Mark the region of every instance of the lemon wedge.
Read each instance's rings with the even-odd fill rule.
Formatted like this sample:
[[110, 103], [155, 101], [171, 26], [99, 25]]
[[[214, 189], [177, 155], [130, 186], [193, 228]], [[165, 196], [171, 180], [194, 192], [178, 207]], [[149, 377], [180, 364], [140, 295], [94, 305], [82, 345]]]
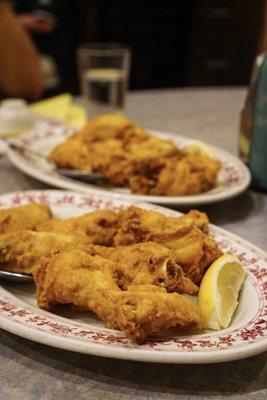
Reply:
[[238, 303], [238, 296], [246, 275], [244, 270], [238, 257], [231, 254], [225, 254], [216, 260], [208, 269], [201, 283], [198, 296], [198, 304], [201, 310], [208, 328], [217, 330], [228, 327], [235, 309]]
[[211, 148], [205, 143], [200, 140], [192, 140], [188, 146], [186, 147], [186, 151], [189, 153], [193, 153], [198, 152], [203, 155], [207, 156], [211, 158], [215, 158], [215, 156]]

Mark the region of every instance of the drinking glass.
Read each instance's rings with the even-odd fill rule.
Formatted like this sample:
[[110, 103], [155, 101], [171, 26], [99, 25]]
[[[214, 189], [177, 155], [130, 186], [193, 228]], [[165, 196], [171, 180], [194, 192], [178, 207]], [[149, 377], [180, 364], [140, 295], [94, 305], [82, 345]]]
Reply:
[[123, 112], [125, 105], [125, 99], [128, 86], [128, 82], [130, 65], [130, 50], [125, 46], [115, 43], [92, 43], [79, 47], [77, 55], [82, 96], [86, 102], [86, 106], [89, 118], [100, 114], [107, 113]]

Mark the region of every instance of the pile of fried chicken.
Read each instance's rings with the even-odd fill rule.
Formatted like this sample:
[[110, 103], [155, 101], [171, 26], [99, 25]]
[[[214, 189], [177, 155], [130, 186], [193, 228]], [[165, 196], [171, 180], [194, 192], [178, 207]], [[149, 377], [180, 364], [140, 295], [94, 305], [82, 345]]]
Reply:
[[221, 165], [219, 161], [203, 153], [198, 149], [189, 147], [182, 150], [169, 141], [161, 139], [151, 134], [133, 122], [118, 114], [108, 114], [92, 118], [82, 131], [69, 137], [65, 141], [54, 148], [49, 157], [58, 167], [97, 173], [101, 174], [109, 180], [114, 186], [127, 187], [134, 193], [150, 195], [175, 196], [197, 194], [208, 190], [214, 187]]
[[0, 210], [0, 268], [9, 271], [32, 274], [36, 285], [38, 306], [46, 310], [51, 310], [58, 304], [71, 304], [81, 311], [91, 310], [110, 328], [119, 329], [132, 339], [141, 342], [151, 335], [175, 326], [184, 330], [201, 329], [204, 325], [198, 306], [182, 294], [196, 294], [203, 275], [209, 266], [222, 254], [213, 238], [208, 235], [208, 219], [205, 213], [193, 210], [180, 217], [166, 217], [161, 213], [132, 206], [117, 212], [109, 209], [91, 212], [81, 216], [64, 219], [54, 219], [48, 205], [32, 203], [26, 205], [8, 209]]

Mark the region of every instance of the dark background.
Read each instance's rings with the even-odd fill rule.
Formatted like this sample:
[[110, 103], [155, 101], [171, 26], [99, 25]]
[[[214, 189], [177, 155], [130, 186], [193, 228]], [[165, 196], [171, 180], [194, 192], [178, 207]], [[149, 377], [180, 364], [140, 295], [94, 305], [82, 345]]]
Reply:
[[[53, 12], [57, 15], [59, 23], [55, 32], [46, 38], [35, 35], [34, 39], [40, 49], [52, 54], [56, 59], [62, 80], [59, 91], [70, 90], [76, 94], [78, 90], [75, 51], [79, 44], [98, 41], [124, 43], [132, 49], [132, 59], [130, 89], [139, 89], [212, 85], [243, 85], [248, 83], [253, 61], [258, 51], [258, 45], [263, 23], [263, 1], [259, 0], [79, 0], [58, 0], [53, 2]], [[39, 3], [38, 8], [49, 9], [45, 1], [31, 1], [21, 0], [16, 2], [18, 12], [25, 11], [25, 6], [29, 11]]]

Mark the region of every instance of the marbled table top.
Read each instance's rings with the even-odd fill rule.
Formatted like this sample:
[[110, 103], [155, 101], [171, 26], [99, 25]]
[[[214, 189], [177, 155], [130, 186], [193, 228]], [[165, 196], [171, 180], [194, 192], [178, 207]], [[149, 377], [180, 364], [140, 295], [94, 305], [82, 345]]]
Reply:
[[[100, 358], [55, 349], [26, 340], [0, 330], [0, 379], [1, 385], [0, 400], [71, 400], [108, 399], [121, 400], [144, 399], [203, 399], [210, 398], [219, 399], [227, 396], [228, 399], [267, 399], [267, 376], [266, 353], [239, 361], [209, 365], [164, 365], [132, 362]], [[128, 100], [127, 115], [149, 128], [174, 132], [203, 140], [237, 154], [239, 115], [244, 100], [245, 90], [241, 88], [214, 88], [204, 89], [160, 90], [131, 93]], [[229, 230], [243, 237], [267, 251], [267, 194], [249, 191], [236, 198], [217, 204], [199, 207], [208, 213], [212, 222]], [[0, 158], [0, 193], [33, 189], [43, 189], [47, 186], [26, 176], [14, 168], [3, 154]]]

